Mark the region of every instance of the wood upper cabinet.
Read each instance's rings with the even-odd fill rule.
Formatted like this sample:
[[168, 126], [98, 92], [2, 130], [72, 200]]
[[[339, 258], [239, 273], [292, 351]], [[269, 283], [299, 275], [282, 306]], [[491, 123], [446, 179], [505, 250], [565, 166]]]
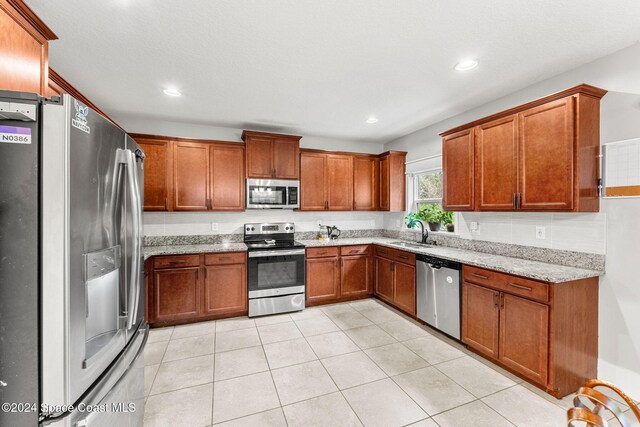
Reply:
[[385, 211], [404, 211], [406, 208], [406, 176], [405, 172], [406, 152], [393, 151], [380, 154], [379, 167], [379, 209]]
[[348, 155], [328, 154], [303, 150], [300, 155], [301, 174], [300, 185], [300, 210], [326, 210], [341, 211], [353, 209], [353, 157]]
[[513, 210], [516, 206], [516, 196], [518, 192], [517, 172], [518, 168], [518, 123], [516, 114], [480, 125], [475, 130], [475, 181], [476, 187], [477, 209], [490, 211], [507, 210]]
[[474, 134], [473, 129], [468, 129], [444, 137], [442, 145], [443, 165], [443, 209], [449, 211], [463, 211], [474, 210]]
[[340, 155], [328, 154], [326, 161], [326, 174], [325, 189], [327, 204], [327, 210], [338, 211], [348, 211], [353, 210], [353, 157], [348, 155]]
[[371, 256], [367, 254], [365, 255], [341, 256], [341, 288], [340, 295], [343, 296], [369, 295], [372, 291], [371, 286]]
[[311, 303], [337, 299], [340, 294], [340, 273], [339, 258], [335, 255], [334, 257], [318, 258], [311, 258], [306, 260], [306, 272], [307, 282], [306, 297], [307, 301]]
[[501, 293], [500, 326], [500, 343], [499, 360], [507, 366], [530, 378], [537, 383], [543, 384], [547, 383], [548, 356], [549, 352], [548, 342], [549, 330], [549, 306], [510, 294]]
[[376, 157], [364, 156], [354, 156], [353, 161], [353, 210], [361, 210], [370, 211], [377, 210], [379, 206], [379, 190], [380, 186], [379, 167], [380, 160]]
[[154, 321], [161, 322], [187, 320], [196, 317], [200, 311], [200, 286], [199, 267], [190, 267], [188, 268], [173, 268], [169, 269], [155, 270], [153, 282], [153, 291]]
[[[476, 121], [442, 133], [443, 143], [444, 208], [450, 210], [470, 210], [493, 211], [507, 210], [585, 212], [597, 212], [599, 208], [598, 186], [600, 141], [599, 131], [600, 111], [600, 99], [606, 94], [605, 90], [583, 84]], [[475, 153], [471, 148], [475, 134]], [[474, 204], [473, 187], [476, 191]], [[473, 164], [476, 168], [474, 177]]]
[[[519, 114], [519, 165], [518, 184], [520, 196], [518, 208], [529, 210], [572, 210], [574, 206], [574, 153], [577, 154], [574, 148], [574, 97], [569, 97], [530, 109]], [[596, 185], [595, 181], [591, 184]]]
[[165, 140], [140, 138], [136, 137], [135, 139], [145, 153], [144, 178], [144, 211], [166, 211], [171, 210], [170, 207], [172, 180], [172, 162], [173, 158], [172, 147], [169, 141]]
[[274, 179], [290, 179], [294, 180], [299, 179], [299, 144], [300, 136], [295, 136], [275, 134], [261, 132], [243, 131], [242, 138], [246, 145], [246, 177], [251, 178]]
[[239, 144], [234, 144], [230, 143], [225, 145], [219, 144], [210, 145], [209, 151], [210, 161], [210, 181], [209, 185], [210, 193], [210, 198], [209, 209], [215, 211], [240, 211], [244, 210], [245, 202], [245, 175], [244, 166], [245, 148]]
[[464, 282], [462, 286], [462, 303], [463, 309], [461, 339], [467, 345], [484, 354], [497, 359], [499, 348], [499, 321], [500, 317], [498, 304], [499, 296], [499, 292], [480, 286]]
[[[215, 315], [219, 316], [224, 315], [241, 314], [247, 311], [248, 307], [247, 282], [247, 274], [246, 257], [245, 253], [234, 253], [228, 254], [205, 257], [203, 296], [203, 315]], [[229, 259], [228, 263], [225, 259]]]
[[326, 181], [326, 155], [318, 153], [308, 152], [301, 152], [300, 157], [301, 178], [300, 181], [300, 210], [325, 210], [327, 206], [326, 201], [325, 183]]
[[173, 209], [177, 211], [192, 211], [196, 210], [205, 211], [209, 209], [210, 198], [209, 195], [209, 172], [210, 166], [209, 145], [204, 143], [175, 142], [173, 161], [174, 165], [173, 176]]
[[49, 96], [48, 77], [48, 41], [57, 39], [56, 35], [42, 22], [24, 2], [0, 0], [0, 59], [0, 89], [7, 90], [38, 93], [43, 96]]

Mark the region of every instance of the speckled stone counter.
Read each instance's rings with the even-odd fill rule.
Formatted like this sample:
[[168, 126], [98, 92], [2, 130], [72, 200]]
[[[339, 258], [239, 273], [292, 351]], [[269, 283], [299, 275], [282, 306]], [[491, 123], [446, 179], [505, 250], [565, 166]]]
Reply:
[[303, 240], [302, 243], [309, 247], [354, 245], [361, 244], [377, 244], [407, 251], [412, 253], [430, 255], [466, 264], [490, 269], [506, 273], [553, 283], [559, 283], [603, 275], [604, 271], [593, 270], [559, 265], [511, 257], [490, 254], [442, 246], [426, 246], [418, 248], [406, 247], [393, 243], [398, 241], [398, 239], [378, 237], [370, 238], [350, 238], [327, 241], [309, 240]]
[[152, 256], [163, 255], [176, 255], [185, 254], [208, 253], [223, 252], [246, 251], [248, 247], [243, 243], [224, 243], [220, 244], [204, 244], [180, 245], [145, 246], [144, 250], [144, 258], [145, 260]]

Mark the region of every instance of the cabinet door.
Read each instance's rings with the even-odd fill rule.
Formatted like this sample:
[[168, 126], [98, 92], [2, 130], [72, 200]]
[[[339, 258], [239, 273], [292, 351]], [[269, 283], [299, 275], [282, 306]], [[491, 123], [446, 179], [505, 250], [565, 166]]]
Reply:
[[388, 302], [393, 303], [393, 299], [394, 295], [393, 288], [394, 277], [393, 270], [393, 262], [385, 258], [375, 257], [375, 291], [376, 295], [388, 301]]
[[363, 210], [372, 211], [377, 209], [379, 196], [378, 194], [379, 190], [378, 159], [367, 157], [354, 157], [354, 168], [353, 195], [354, 199], [353, 210]]
[[337, 299], [340, 294], [340, 279], [339, 258], [334, 257], [332, 258], [326, 258], [308, 259], [306, 275], [307, 279], [307, 296], [306, 298], [308, 302], [316, 302]]
[[222, 146], [211, 145], [210, 150], [211, 179], [210, 186], [210, 209], [216, 211], [244, 211], [245, 197], [244, 147]]
[[273, 160], [274, 178], [279, 179], [299, 179], [299, 141], [288, 139], [281, 139], [277, 138], [273, 140]]
[[329, 210], [336, 211], [351, 211], [353, 208], [353, 157], [346, 155], [337, 155], [327, 154], [326, 166], [327, 182], [326, 186], [327, 198], [327, 206]]
[[520, 209], [539, 210], [571, 210], [574, 206], [574, 98], [570, 97], [536, 107], [519, 114], [519, 181], [518, 185], [521, 196]]
[[548, 360], [549, 306], [511, 295], [502, 293], [501, 298], [500, 344], [499, 360], [507, 366], [517, 371], [540, 384], [547, 385]]
[[248, 302], [247, 291], [246, 264], [228, 264], [224, 265], [205, 266], [204, 293], [204, 301], [203, 314], [208, 315], [216, 315], [239, 314], [244, 313], [247, 309]]
[[499, 342], [499, 323], [500, 317], [498, 301], [499, 297], [499, 293], [493, 290], [483, 287], [464, 282], [462, 288], [463, 292], [462, 299], [462, 341], [466, 344], [479, 352], [496, 359], [498, 358]]
[[325, 173], [326, 155], [315, 153], [301, 153], [300, 158], [300, 210], [326, 210]]
[[199, 267], [159, 270], [155, 270], [153, 288], [153, 302], [156, 322], [190, 319], [197, 317], [199, 313]]
[[469, 129], [444, 137], [443, 140], [442, 150], [443, 156], [443, 206], [444, 210], [453, 211], [463, 211], [474, 210], [474, 154], [473, 129]]
[[44, 36], [31, 25], [10, 2], [4, 1], [0, 3], [0, 48], [0, 87], [5, 90], [37, 93], [44, 96], [49, 92], [47, 82], [47, 72], [48, 42]]
[[398, 308], [410, 314], [415, 315], [416, 313], [416, 295], [415, 280], [416, 270], [414, 266], [412, 266], [396, 262], [393, 266], [394, 272], [394, 296], [393, 301]]
[[171, 168], [172, 160], [171, 145], [170, 141], [162, 140], [136, 140], [145, 153], [144, 170], [144, 211], [166, 211], [171, 210], [169, 204], [170, 191], [172, 171]]
[[271, 138], [263, 137], [256, 137], [252, 136], [247, 138], [246, 143], [246, 161], [247, 177], [252, 178], [272, 178], [274, 174], [272, 159], [273, 159], [273, 147]]
[[355, 256], [343, 256], [341, 259], [341, 277], [340, 296], [353, 296], [371, 294], [371, 259], [369, 255], [357, 255]]
[[389, 171], [389, 157], [385, 156], [379, 160], [379, 182], [380, 180], [379, 189], [379, 205], [380, 209], [388, 211], [390, 208], [390, 191], [389, 184], [390, 186]]
[[476, 160], [476, 183], [477, 205], [478, 209], [493, 211], [515, 209], [515, 196], [517, 189], [518, 146], [517, 141], [518, 130], [517, 125], [517, 116], [514, 115], [481, 125], [476, 128], [475, 150]]
[[185, 211], [193, 210], [198, 211], [203, 211], [208, 209], [209, 201], [209, 192], [208, 188], [209, 176], [209, 145], [197, 143], [176, 142], [174, 145], [174, 179], [173, 183], [174, 191], [174, 195], [173, 206], [174, 210]]

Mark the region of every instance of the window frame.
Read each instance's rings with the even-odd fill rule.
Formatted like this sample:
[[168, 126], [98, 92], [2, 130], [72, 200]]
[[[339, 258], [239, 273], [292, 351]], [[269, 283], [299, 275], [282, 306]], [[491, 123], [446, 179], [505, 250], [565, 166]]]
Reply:
[[442, 205], [442, 197], [438, 198], [431, 198], [421, 199], [418, 197], [419, 191], [419, 180], [420, 176], [427, 175], [433, 175], [438, 173], [442, 174], [443, 170], [441, 166], [417, 172], [412, 174], [413, 176], [413, 185], [412, 204], [412, 208], [417, 212], [419, 211], [418, 206], [421, 203], [438, 203]]

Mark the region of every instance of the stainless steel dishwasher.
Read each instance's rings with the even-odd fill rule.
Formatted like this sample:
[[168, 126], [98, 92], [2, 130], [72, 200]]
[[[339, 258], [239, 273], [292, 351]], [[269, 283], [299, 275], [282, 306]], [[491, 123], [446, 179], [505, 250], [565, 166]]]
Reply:
[[461, 264], [456, 262], [425, 255], [417, 255], [416, 259], [417, 279], [416, 277], [417, 317], [437, 329], [459, 340], [461, 332], [460, 312], [461, 304], [460, 294], [461, 272]]

